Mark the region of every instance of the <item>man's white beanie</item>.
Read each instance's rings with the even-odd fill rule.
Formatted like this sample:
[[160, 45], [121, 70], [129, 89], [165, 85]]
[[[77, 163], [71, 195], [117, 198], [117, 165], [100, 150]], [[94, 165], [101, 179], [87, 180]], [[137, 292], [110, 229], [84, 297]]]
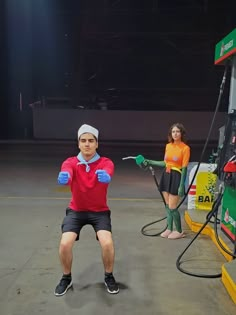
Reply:
[[89, 125], [85, 124], [84, 124], [79, 128], [78, 133], [78, 139], [79, 139], [81, 135], [85, 133], [89, 133], [93, 134], [96, 138], [97, 139], [98, 139], [99, 131], [95, 128]]

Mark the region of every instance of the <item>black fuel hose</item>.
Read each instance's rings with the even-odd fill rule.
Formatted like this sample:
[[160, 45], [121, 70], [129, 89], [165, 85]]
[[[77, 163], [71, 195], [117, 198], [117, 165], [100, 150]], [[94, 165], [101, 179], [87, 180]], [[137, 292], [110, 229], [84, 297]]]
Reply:
[[[221, 203], [222, 198], [223, 196], [223, 192], [221, 191], [218, 196], [216, 200], [213, 204], [212, 209], [208, 215], [206, 221], [198, 232], [188, 245], [184, 250], [179, 256], [177, 259], [176, 264], [177, 269], [183, 273], [187, 274], [188, 275], [196, 277], [209, 278], [217, 278], [222, 276], [222, 273], [220, 273], [213, 275], [200, 274], [194, 273], [184, 270], [181, 266], [181, 259], [187, 250], [196, 239], [213, 217], [215, 218], [214, 223], [214, 229], [216, 237], [216, 239], [219, 245], [226, 253], [230, 255], [234, 258], [236, 257], [234, 253], [229, 252], [221, 243], [218, 236], [217, 227], [217, 221], [218, 223], [217, 217], [218, 209]], [[224, 88], [229, 65], [229, 62], [227, 62], [225, 68], [218, 99], [217, 104], [213, 118], [211, 124], [205, 144], [202, 152], [201, 157], [195, 172], [192, 180], [189, 186], [189, 188], [187, 192], [188, 193], [193, 182], [197, 172], [199, 168], [209, 141], [209, 139], [215, 120], [216, 114], [218, 111], [221, 100], [223, 93]], [[186, 197], [186, 194], [183, 199], [180, 203], [178, 207], [181, 205]]]

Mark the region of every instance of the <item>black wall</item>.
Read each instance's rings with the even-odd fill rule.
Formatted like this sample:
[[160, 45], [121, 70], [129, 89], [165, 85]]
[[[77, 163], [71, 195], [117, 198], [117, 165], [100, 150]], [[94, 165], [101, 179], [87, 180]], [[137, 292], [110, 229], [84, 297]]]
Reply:
[[[0, 100], [0, 138], [32, 138], [33, 134], [31, 104], [40, 104], [49, 108], [72, 108], [99, 109], [100, 103], [105, 103], [109, 110], [160, 111], [214, 111], [224, 70], [222, 66], [214, 66], [214, 51], [216, 43], [236, 27], [235, 11], [236, 1], [198, 1], [194, 0], [178, 1], [169, 1], [123, 0], [119, 1], [75, 0], [1, 0], [0, 5], [0, 80], [1, 85]], [[219, 111], [228, 111], [228, 96], [225, 92]], [[22, 97], [22, 112], [20, 108], [20, 93]]]
[[0, 139], [5, 138], [7, 137], [8, 119], [8, 112], [7, 107], [8, 109], [7, 98], [7, 61], [6, 40], [5, 19], [5, 7], [4, 2], [0, 2], [0, 56]]

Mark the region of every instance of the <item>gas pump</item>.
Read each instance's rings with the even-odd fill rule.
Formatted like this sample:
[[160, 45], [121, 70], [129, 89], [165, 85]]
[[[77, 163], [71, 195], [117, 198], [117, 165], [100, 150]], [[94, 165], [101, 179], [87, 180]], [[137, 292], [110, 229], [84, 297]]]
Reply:
[[224, 185], [225, 185], [224, 189], [222, 205], [221, 220], [221, 229], [228, 237], [235, 244], [234, 253], [236, 253], [236, 205], [235, 207], [236, 199], [236, 155], [233, 155], [231, 159], [228, 161], [224, 167], [224, 174], [225, 172], [224, 181]]
[[[236, 246], [236, 29], [235, 29], [218, 43], [215, 50], [215, 65], [225, 64], [225, 71], [220, 90], [220, 95], [218, 99], [217, 106], [218, 108], [223, 91], [224, 83], [225, 85], [227, 71], [230, 66], [231, 72], [229, 96], [228, 117], [226, 124], [220, 128], [220, 134], [216, 161], [217, 167], [213, 173], [218, 175], [218, 178], [220, 182], [218, 195], [213, 205], [210, 215], [200, 229], [194, 238], [180, 255], [177, 260], [176, 263], [177, 268], [182, 272], [189, 275], [197, 277], [221, 277], [226, 289], [234, 302], [236, 304]], [[227, 263], [223, 264], [221, 274], [213, 275], [212, 276], [192, 273], [184, 270], [181, 266], [181, 258], [189, 247], [210, 221], [210, 220], [215, 215], [214, 230], [214, 236], [220, 249], [221, 249], [230, 256]], [[234, 247], [233, 253], [224, 246], [218, 236], [217, 229], [217, 215], [220, 205], [222, 206], [220, 223], [221, 229], [232, 243]], [[205, 144], [203, 151], [203, 153], [206, 146]]]
[[[226, 289], [236, 305], [236, 259], [234, 259], [236, 256], [236, 28], [216, 45], [215, 56], [215, 65], [226, 64], [224, 75], [220, 89], [220, 93], [217, 104], [216, 109], [203, 151], [191, 182], [189, 185], [188, 192], [190, 190], [202, 160], [203, 154], [205, 151], [214, 122], [215, 115], [218, 110], [226, 79], [227, 69], [231, 68], [230, 88], [229, 95], [228, 118], [226, 124], [220, 128], [220, 134], [216, 161], [217, 167], [212, 173], [217, 175], [220, 182], [218, 195], [212, 206], [212, 210], [208, 214], [207, 220], [199, 230], [200, 223], [196, 225], [197, 234], [179, 256], [176, 262], [177, 269], [186, 274], [197, 277], [208, 278], [216, 278], [221, 277]], [[214, 228], [213, 233], [207, 234], [215, 237], [211, 238], [218, 242], [218, 247], [226, 253], [228, 262], [222, 266], [222, 273], [212, 275], [198, 274], [184, 270], [181, 265], [182, 263], [181, 259], [187, 250], [198, 236], [207, 226], [213, 216], [215, 216]], [[218, 220], [217, 216], [219, 207], [222, 206], [220, 223], [221, 229], [234, 245], [234, 252], [227, 248], [227, 245], [223, 244], [218, 236], [217, 229]], [[167, 217], [160, 220], [152, 222], [144, 226], [141, 231], [144, 235], [151, 236], [157, 236], [161, 233], [150, 235], [145, 233], [145, 228], [157, 222], [161, 221]], [[187, 223], [193, 224], [188, 213], [185, 217]], [[138, 156], [131, 156], [123, 158], [123, 160], [129, 159], [133, 159], [137, 160]], [[157, 186], [158, 187], [153, 169], [149, 168], [151, 171]], [[142, 165], [142, 159], [138, 165], [145, 169], [145, 165]], [[184, 199], [181, 200], [180, 206]]]
[[235, 243], [236, 241], [236, 168], [236, 29], [235, 29], [224, 38], [216, 45], [215, 54], [215, 65], [220, 65], [228, 63], [231, 68], [228, 114], [228, 120], [224, 129], [224, 137], [221, 139], [222, 143], [219, 143], [218, 172], [218, 177], [224, 184], [224, 189], [222, 202], [221, 223], [221, 229], [230, 240]]

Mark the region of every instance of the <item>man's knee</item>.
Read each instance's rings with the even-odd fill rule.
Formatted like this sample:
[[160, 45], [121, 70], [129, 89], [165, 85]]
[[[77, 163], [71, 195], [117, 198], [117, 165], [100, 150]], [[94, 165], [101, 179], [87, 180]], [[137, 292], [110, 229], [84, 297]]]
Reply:
[[107, 249], [111, 248], [112, 246], [113, 248], [113, 242], [111, 232], [107, 231], [101, 231], [97, 232], [98, 239], [102, 247], [102, 248]]
[[62, 251], [66, 251], [71, 250], [75, 241], [77, 236], [76, 233], [70, 232], [65, 232], [67, 233], [63, 233], [62, 236], [60, 244], [60, 250]]

